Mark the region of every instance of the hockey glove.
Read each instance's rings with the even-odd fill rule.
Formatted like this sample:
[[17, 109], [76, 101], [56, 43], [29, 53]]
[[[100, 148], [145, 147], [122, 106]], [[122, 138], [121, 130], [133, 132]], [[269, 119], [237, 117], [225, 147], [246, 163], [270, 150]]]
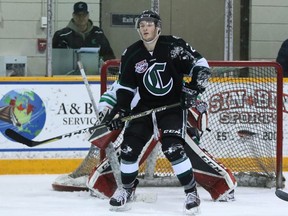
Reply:
[[187, 109], [196, 105], [197, 95], [198, 97], [198, 91], [196, 90], [191, 89], [189, 85], [186, 82], [182, 88], [181, 96], [180, 101], [180, 102], [182, 109]]
[[128, 116], [130, 112], [128, 110], [115, 106], [107, 117], [105, 121], [106, 126], [107, 126], [110, 131], [115, 130], [122, 129], [124, 127], [125, 123], [125, 122], [121, 120], [123, 117]]
[[192, 70], [192, 80], [189, 84], [189, 85], [194, 87], [194, 89], [197, 89], [198, 93], [203, 93], [208, 85], [209, 79], [211, 76], [211, 72], [209, 68], [201, 66], [194, 66]]

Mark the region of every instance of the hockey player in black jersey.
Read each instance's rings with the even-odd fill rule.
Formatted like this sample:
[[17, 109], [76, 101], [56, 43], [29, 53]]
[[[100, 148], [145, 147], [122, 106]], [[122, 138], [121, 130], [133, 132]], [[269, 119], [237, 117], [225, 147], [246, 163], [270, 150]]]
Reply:
[[[137, 113], [154, 108], [171, 104], [180, 103], [181, 106], [130, 121], [126, 126], [124, 137], [121, 147], [121, 161], [120, 165], [121, 177], [123, 188], [118, 188], [110, 200], [110, 205], [116, 208], [121, 208], [133, 198], [137, 184], [138, 165], [137, 160], [141, 150], [153, 133], [157, 136], [157, 128], [161, 129], [162, 135], [161, 140], [163, 152], [172, 165], [174, 171], [184, 189], [186, 196], [185, 203], [186, 211], [189, 213], [197, 212], [200, 204], [200, 199], [198, 195], [191, 163], [184, 150], [186, 125], [187, 109], [193, 106], [195, 106], [197, 95], [203, 92], [207, 86], [210, 75], [209, 66], [205, 58], [182, 39], [174, 36], [161, 36], [161, 21], [160, 17], [157, 13], [150, 11], [143, 11], [140, 15], [137, 21], [136, 26], [141, 39], [127, 48], [122, 55], [119, 79], [120, 87], [117, 92], [117, 104], [113, 109], [107, 120], [107, 125], [111, 131], [124, 127], [124, 123], [118, 118], [114, 118], [116, 115], [122, 117], [129, 115], [131, 113]], [[130, 107], [131, 100], [138, 89], [141, 98], [135, 108], [131, 112]], [[184, 75], [188, 75], [192, 79], [187, 83], [183, 82]]]

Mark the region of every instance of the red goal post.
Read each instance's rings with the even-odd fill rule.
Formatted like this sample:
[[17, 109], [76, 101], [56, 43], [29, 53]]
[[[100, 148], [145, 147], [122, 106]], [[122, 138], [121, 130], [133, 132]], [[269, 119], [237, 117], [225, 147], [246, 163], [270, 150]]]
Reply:
[[[243, 179], [243, 186], [250, 186], [245, 183], [250, 182], [251, 186], [262, 186], [267, 187], [276, 186], [278, 189], [283, 187], [282, 163], [283, 137], [283, 78], [281, 66], [278, 63], [269, 61], [209, 61], [212, 73], [210, 84], [201, 98], [209, 104], [209, 127], [212, 132], [205, 132], [201, 138], [201, 146], [207, 150], [225, 165], [232, 170], [240, 186]], [[109, 68], [114, 67], [119, 67], [120, 61], [119, 59], [105, 61], [101, 69], [101, 95], [105, 92], [110, 83], [117, 79], [117, 74], [109, 74]], [[160, 152], [158, 156], [154, 172], [157, 173], [165, 171], [160, 176], [168, 176], [167, 172], [172, 172], [167, 160], [163, 159], [163, 154]], [[163, 167], [169, 167], [164, 170]], [[246, 179], [248, 174], [249, 180]], [[264, 178], [269, 180], [263, 181]]]

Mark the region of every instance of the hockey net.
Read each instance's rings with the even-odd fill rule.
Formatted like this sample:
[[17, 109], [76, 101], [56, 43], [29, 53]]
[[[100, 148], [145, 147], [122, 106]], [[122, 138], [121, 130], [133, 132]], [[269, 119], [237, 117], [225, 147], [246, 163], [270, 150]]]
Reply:
[[[270, 62], [262, 61], [258, 62], [246, 61], [209, 61], [212, 73], [212, 77], [209, 86], [201, 97], [209, 105], [208, 112], [209, 117], [208, 126], [211, 131], [207, 131], [202, 134], [200, 142], [200, 146], [205, 149], [219, 161], [232, 171], [237, 180], [238, 186], [276, 187], [279, 188], [283, 187], [282, 168], [282, 145], [283, 129], [282, 125], [283, 89], [282, 73], [280, 65], [274, 62]], [[162, 152], [159, 143], [145, 163], [140, 168], [139, 176], [142, 180], [142, 185], [159, 185], [163, 186], [179, 184], [173, 172], [171, 165]], [[75, 185], [79, 184], [79, 190], [85, 189], [85, 180], [99, 160], [103, 159], [105, 154], [92, 144], [86, 157], [77, 169], [70, 173], [68, 181], [65, 175], [63, 180], [59, 177], [59, 182], [71, 181], [72, 189], [70, 190], [75, 190]], [[117, 79], [117, 74], [111, 74], [108, 69], [117, 67], [121, 64], [119, 60], [109, 60], [103, 64], [101, 71], [101, 95], [105, 92], [109, 85]], [[119, 146], [122, 140], [122, 135], [114, 143], [115, 147]], [[57, 190], [69, 190], [69, 187], [65, 188], [61, 183], [59, 188], [52, 186]], [[75, 179], [80, 179], [78, 184]]]
[[[236, 178], [239, 186], [282, 187], [282, 147], [283, 127], [282, 129], [283, 85], [281, 68], [276, 62], [252, 61], [209, 61], [212, 73], [212, 77], [209, 86], [201, 97], [208, 105], [209, 120], [208, 125], [211, 131], [203, 133], [201, 137], [200, 145], [232, 171]], [[175, 182], [170, 180], [174, 175], [170, 164], [158, 146], [148, 162], [141, 166], [139, 175], [144, 179], [154, 182], [158, 185], [157, 181], [163, 182], [165, 177], [169, 179], [167, 182]], [[117, 79], [116, 75], [107, 73], [107, 68], [112, 66], [119, 65], [119, 60], [110, 60], [102, 67], [101, 88], [102, 94], [106, 89], [110, 83]], [[119, 145], [117, 142], [121, 142], [121, 136], [113, 145]]]

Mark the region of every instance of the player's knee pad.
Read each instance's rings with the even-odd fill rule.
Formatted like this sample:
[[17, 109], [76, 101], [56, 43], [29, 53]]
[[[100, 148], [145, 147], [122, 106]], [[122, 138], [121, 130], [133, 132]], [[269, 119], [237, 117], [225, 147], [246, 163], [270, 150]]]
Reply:
[[166, 136], [162, 138], [162, 150], [167, 159], [171, 162], [177, 161], [178, 160], [182, 158], [185, 154], [184, 148], [183, 145], [183, 140], [179, 137], [170, 136]]
[[132, 136], [126, 136], [122, 144], [121, 145], [121, 159], [125, 161], [132, 162], [136, 161], [138, 160], [138, 156], [142, 153], [141, 152], [147, 141], [138, 137]]

